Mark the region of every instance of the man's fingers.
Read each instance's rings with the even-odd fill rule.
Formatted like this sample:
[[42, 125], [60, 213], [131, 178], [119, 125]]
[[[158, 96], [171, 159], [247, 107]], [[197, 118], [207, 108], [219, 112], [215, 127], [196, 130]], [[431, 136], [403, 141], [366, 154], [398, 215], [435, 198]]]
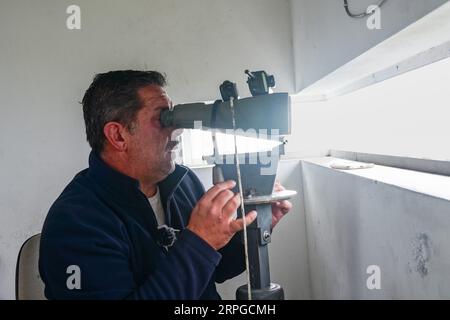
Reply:
[[[243, 226], [244, 221], [243, 218], [241, 218], [230, 222], [230, 228], [233, 234], [243, 229], [244, 225]], [[245, 220], [247, 226], [253, 222], [256, 218], [257, 216], [257, 212], [255, 211], [251, 211], [246, 215]]]
[[276, 192], [283, 191], [286, 189], [277, 181], [276, 180], [274, 187], [274, 191]]
[[213, 200], [218, 194], [224, 190], [231, 189], [236, 185], [235, 181], [231, 180], [227, 180], [229, 181], [222, 182], [217, 184], [213, 187], [207, 191], [201, 200], [203, 200], [207, 202], [213, 201]]
[[281, 201], [281, 202], [279, 206], [283, 211], [287, 211], [291, 210], [293, 206], [291, 202], [286, 200], [285, 200]]
[[235, 194], [226, 204], [223, 208], [222, 211], [226, 216], [226, 217], [231, 218], [239, 207], [241, 203], [239, 193], [237, 194]]
[[227, 189], [222, 191], [214, 198], [213, 203], [213, 205], [214, 209], [218, 210], [221, 212], [223, 212], [224, 206], [228, 205], [228, 203], [230, 203], [235, 196], [235, 194], [231, 191]]
[[284, 201], [281, 201], [274, 203], [272, 209], [275, 210], [280, 211], [284, 214], [288, 213], [293, 207], [292, 203], [291, 202], [287, 200], [282, 200]]

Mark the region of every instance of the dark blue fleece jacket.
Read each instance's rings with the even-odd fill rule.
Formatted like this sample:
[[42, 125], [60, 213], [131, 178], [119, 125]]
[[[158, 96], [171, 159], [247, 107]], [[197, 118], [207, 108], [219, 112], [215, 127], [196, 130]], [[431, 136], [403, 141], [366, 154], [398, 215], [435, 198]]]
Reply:
[[[174, 245], [167, 249], [159, 245], [156, 219], [146, 196], [141, 192], [137, 181], [114, 170], [105, 164], [93, 151], [89, 158], [89, 168], [78, 173], [51, 207], [44, 224], [41, 237], [39, 267], [41, 276], [45, 284], [45, 296], [50, 299], [220, 299], [215, 286], [215, 282], [221, 282], [236, 276], [244, 270], [244, 260], [243, 247], [237, 235], [231, 240], [229, 244], [218, 252], [196, 235], [185, 228], [193, 208], [204, 193], [204, 188], [194, 173], [185, 167], [177, 165], [175, 171], [159, 184], [160, 193], [165, 212], [166, 225], [181, 230]], [[79, 289], [67, 284], [73, 282], [74, 269], [69, 266], [79, 266], [81, 285]]]

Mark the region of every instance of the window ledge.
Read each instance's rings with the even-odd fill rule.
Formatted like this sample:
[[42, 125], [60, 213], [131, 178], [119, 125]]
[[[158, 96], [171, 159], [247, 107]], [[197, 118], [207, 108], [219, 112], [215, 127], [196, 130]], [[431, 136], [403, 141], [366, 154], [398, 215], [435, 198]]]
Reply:
[[330, 167], [331, 164], [337, 161], [350, 161], [348, 160], [331, 157], [321, 157], [301, 160], [304, 162], [323, 167], [342, 174], [348, 174], [393, 186], [419, 193], [428, 195], [433, 197], [450, 201], [450, 177], [447, 176], [434, 174], [380, 165], [376, 165], [372, 168], [353, 170], [337, 170]]

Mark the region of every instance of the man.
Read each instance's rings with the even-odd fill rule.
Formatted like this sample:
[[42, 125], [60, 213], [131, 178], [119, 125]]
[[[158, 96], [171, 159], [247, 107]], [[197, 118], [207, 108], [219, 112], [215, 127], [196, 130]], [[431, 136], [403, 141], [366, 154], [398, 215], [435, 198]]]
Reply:
[[[160, 126], [160, 112], [173, 104], [164, 90], [166, 81], [159, 72], [125, 71], [114, 71], [97, 75], [82, 100], [88, 142], [93, 149], [89, 157], [89, 168], [78, 173], [51, 207], [42, 230], [39, 267], [45, 286], [46, 297], [50, 299], [220, 299], [214, 284], [234, 277], [244, 271], [243, 245], [236, 233], [243, 228], [244, 220], [232, 218], [240, 204], [239, 196], [230, 191], [236, 183], [229, 181], [216, 185], [206, 193], [199, 179], [188, 168], [173, 164], [173, 153], [177, 143], [174, 139], [175, 129]], [[288, 201], [273, 206], [273, 227], [292, 207]], [[247, 225], [255, 219], [257, 212], [251, 212], [244, 218]]]

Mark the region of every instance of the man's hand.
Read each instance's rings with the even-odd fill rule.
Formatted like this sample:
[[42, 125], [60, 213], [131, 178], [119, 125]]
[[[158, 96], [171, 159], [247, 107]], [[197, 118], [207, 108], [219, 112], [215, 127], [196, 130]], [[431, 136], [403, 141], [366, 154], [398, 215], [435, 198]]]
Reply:
[[[278, 223], [292, 208], [293, 207], [291, 203], [287, 200], [281, 200], [283, 201], [279, 201], [272, 204], [272, 221], [271, 228], [273, 231], [273, 229]], [[277, 181], [275, 182], [274, 191], [276, 192], [285, 190], [285, 188]]]
[[[235, 181], [228, 181], [217, 184], [205, 193], [193, 210], [188, 224], [187, 229], [193, 232], [204, 240], [216, 250], [218, 250], [226, 245], [231, 239], [235, 233], [243, 229], [244, 219], [234, 219], [234, 215], [240, 204], [239, 194], [234, 194], [231, 190], [235, 185]], [[255, 219], [257, 214], [255, 210], [246, 214], [245, 221], [247, 225], [251, 224]]]

